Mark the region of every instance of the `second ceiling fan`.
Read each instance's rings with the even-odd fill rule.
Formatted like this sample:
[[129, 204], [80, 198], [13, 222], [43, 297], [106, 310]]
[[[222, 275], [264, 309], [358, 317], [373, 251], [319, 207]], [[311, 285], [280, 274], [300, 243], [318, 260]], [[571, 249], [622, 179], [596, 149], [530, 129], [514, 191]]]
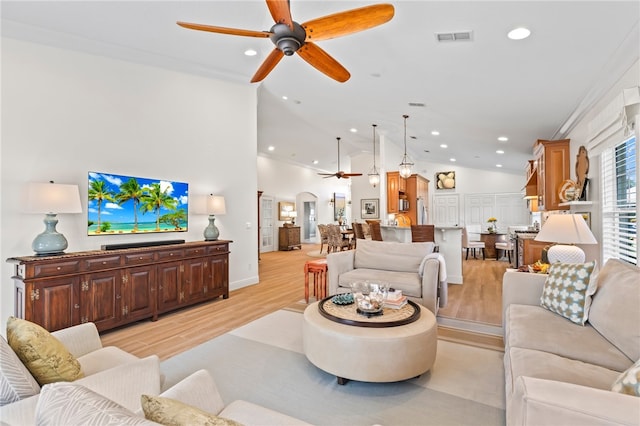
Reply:
[[274, 68], [284, 56], [290, 56], [297, 53], [308, 63], [321, 72], [339, 82], [346, 82], [350, 77], [350, 73], [337, 61], [314, 42], [343, 36], [375, 27], [389, 21], [394, 15], [394, 7], [390, 4], [381, 4], [368, 6], [336, 13], [299, 24], [291, 19], [289, 0], [266, 0], [268, 8], [275, 23], [269, 31], [256, 31], [198, 24], [178, 21], [177, 24], [185, 28], [202, 31], [250, 37], [270, 38], [276, 47], [266, 58], [252, 78], [251, 83], [262, 81]]
[[317, 173], [321, 176], [324, 176], [324, 178], [336, 177], [339, 179], [343, 178], [346, 179], [356, 176], [362, 176], [362, 173], [347, 173], [343, 171], [340, 170], [340, 137], [337, 137], [338, 149], [338, 171], [335, 173]]

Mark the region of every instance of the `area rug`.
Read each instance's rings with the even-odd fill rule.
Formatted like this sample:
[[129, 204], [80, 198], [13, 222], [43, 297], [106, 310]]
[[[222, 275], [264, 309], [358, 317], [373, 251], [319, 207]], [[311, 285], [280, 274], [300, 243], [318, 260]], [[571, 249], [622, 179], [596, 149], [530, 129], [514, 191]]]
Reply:
[[225, 402], [242, 399], [274, 409], [316, 425], [501, 425], [505, 424], [504, 403], [504, 382], [501, 352], [444, 341], [438, 341], [438, 353], [435, 364], [431, 371], [417, 378], [396, 383], [370, 383], [351, 381], [344, 385], [338, 385], [335, 377], [317, 368], [305, 358], [302, 348], [302, 315], [295, 312], [280, 310], [162, 362], [161, 368], [166, 377], [165, 387], [169, 387], [199, 369], [208, 369], [215, 379]]
[[313, 250], [306, 252], [306, 254], [311, 257], [320, 258], [325, 258], [327, 254], [326, 252], [322, 252], [322, 253], [318, 250]]

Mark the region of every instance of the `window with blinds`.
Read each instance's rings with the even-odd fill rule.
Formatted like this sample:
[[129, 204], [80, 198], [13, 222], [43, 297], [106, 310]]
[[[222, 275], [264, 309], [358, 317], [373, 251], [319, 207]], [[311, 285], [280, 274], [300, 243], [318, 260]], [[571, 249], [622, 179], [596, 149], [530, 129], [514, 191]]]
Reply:
[[617, 258], [637, 265], [637, 219], [636, 190], [637, 186], [636, 177], [636, 138], [633, 136], [612, 148], [604, 150], [601, 156], [602, 184], [602, 233], [603, 263], [610, 258]]

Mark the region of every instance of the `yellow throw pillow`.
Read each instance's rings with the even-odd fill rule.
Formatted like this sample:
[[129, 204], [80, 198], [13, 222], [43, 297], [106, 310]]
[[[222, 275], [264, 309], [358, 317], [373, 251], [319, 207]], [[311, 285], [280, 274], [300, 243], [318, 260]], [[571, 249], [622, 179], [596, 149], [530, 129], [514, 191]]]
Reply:
[[168, 426], [243, 426], [238, 422], [211, 414], [197, 408], [173, 399], [156, 396], [141, 395], [141, 404], [146, 419]]
[[41, 386], [50, 383], [64, 381], [73, 381], [84, 377], [80, 364], [70, 352], [65, 348], [63, 344], [46, 330], [37, 324], [10, 316], [7, 323], [7, 341], [15, 353]]

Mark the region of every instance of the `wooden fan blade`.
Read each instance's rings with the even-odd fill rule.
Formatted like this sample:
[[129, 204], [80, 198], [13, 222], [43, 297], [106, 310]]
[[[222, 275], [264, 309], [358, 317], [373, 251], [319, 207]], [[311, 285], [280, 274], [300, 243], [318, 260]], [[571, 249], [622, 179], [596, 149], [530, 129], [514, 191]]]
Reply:
[[321, 72], [335, 80], [342, 83], [346, 81], [350, 78], [350, 73], [338, 62], [326, 52], [315, 44], [307, 41], [297, 52], [305, 61]]
[[252, 78], [250, 83], [253, 83], [261, 81], [268, 75], [284, 56], [283, 52], [276, 48], [269, 55], [261, 65]]
[[350, 34], [369, 29], [387, 22], [393, 18], [394, 14], [394, 7], [390, 4], [378, 4], [341, 12], [329, 15], [309, 21], [301, 25], [306, 30], [306, 41], [317, 41], [330, 39]]
[[217, 33], [233, 35], [252, 37], [267, 38], [271, 36], [271, 32], [263, 31], [258, 31], [239, 29], [215, 26], [206, 25], [200, 24], [190, 23], [178, 21], [177, 24], [182, 27], [195, 30]]
[[362, 173], [350, 173], [346, 174], [343, 174], [343, 177], [349, 177], [362, 176]]
[[293, 31], [293, 22], [290, 11], [290, 6], [288, 0], [266, 0], [266, 2], [272, 17], [276, 23], [286, 24]]

